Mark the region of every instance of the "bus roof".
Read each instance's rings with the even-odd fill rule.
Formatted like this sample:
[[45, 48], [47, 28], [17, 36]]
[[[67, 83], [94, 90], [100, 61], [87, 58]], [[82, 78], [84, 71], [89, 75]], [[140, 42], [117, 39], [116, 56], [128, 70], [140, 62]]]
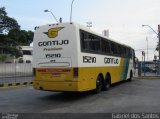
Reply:
[[112, 42], [114, 42], [118, 44], [122, 45], [129, 48], [134, 49], [132, 47], [125, 44], [119, 42], [115, 40], [113, 40], [113, 39], [98, 33], [86, 27], [75, 22], [69, 23], [71, 22], [67, 22], [65, 23], [61, 23], [49, 24], [38, 26], [35, 27], [35, 31], [37, 28], [49, 26], [56, 26], [60, 25], [65, 26], [71, 24], [69, 25], [74, 25], [80, 29], [90, 33], [92, 33], [98, 36], [108, 40]]

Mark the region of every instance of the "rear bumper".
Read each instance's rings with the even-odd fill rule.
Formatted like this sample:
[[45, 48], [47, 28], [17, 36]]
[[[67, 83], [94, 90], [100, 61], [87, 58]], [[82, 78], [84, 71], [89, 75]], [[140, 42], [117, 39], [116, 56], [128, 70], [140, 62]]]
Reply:
[[81, 82], [62, 82], [64, 81], [60, 82], [57, 82], [53, 81], [55, 82], [51, 81], [33, 81], [33, 85], [34, 89], [40, 90], [53, 91], [59, 91], [61, 92], [66, 91], [77, 92], [81, 92], [85, 90], [83, 89], [82, 89], [79, 87], [80, 83]]

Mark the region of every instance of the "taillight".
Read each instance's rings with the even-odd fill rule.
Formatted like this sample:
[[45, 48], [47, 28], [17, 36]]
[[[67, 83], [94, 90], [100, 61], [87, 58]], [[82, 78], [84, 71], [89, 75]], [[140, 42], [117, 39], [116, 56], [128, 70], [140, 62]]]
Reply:
[[73, 74], [75, 75], [73, 75], [76, 79], [78, 76], [78, 68], [73, 68]]
[[37, 76], [36, 75], [36, 68], [33, 68], [33, 77]]

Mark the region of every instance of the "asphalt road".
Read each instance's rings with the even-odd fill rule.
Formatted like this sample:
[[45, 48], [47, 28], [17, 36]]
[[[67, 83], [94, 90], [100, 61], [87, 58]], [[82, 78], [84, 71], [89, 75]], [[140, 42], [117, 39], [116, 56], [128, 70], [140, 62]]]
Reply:
[[122, 112], [160, 112], [160, 80], [141, 80], [136, 79], [131, 82], [126, 82], [115, 85], [111, 87], [109, 91], [105, 91], [100, 93], [101, 94], [90, 94], [89, 92], [85, 93], [70, 93], [52, 92], [48, 92], [35, 90], [31, 87], [28, 86], [15, 88], [0, 88], [0, 112], [24, 113], [81, 113], [97, 113]]

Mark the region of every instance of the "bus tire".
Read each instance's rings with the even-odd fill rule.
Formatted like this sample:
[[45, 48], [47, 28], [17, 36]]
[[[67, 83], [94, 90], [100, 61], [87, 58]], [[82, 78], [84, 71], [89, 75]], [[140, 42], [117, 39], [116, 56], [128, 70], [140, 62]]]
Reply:
[[97, 77], [96, 84], [96, 89], [94, 91], [95, 94], [100, 93], [102, 91], [103, 81], [102, 77], [100, 75]]
[[130, 78], [128, 80], [129, 82], [132, 81], [133, 76], [132, 69], [130, 72]]
[[109, 74], [107, 74], [104, 81], [103, 86], [103, 91], [105, 91], [109, 90], [111, 83], [111, 78]]

